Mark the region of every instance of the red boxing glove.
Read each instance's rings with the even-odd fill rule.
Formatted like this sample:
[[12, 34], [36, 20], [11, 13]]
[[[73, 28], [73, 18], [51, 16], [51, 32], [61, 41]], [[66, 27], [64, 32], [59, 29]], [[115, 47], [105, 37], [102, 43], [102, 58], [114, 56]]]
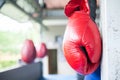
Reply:
[[46, 56], [47, 55], [47, 51], [46, 44], [45, 43], [41, 43], [37, 48], [36, 50], [37, 52], [37, 56], [38, 58], [42, 58]]
[[70, 17], [75, 11], [84, 11], [88, 14], [90, 14], [90, 9], [89, 8], [88, 1], [86, 0], [70, 0], [66, 6], [65, 8], [65, 12], [66, 16]]
[[64, 54], [66, 58], [67, 61], [73, 69], [79, 73], [84, 75], [89, 74], [95, 71], [98, 67], [100, 63], [101, 51], [101, 39], [99, 31], [96, 24], [95, 23], [91, 18], [89, 14], [90, 12], [89, 6], [88, 5], [88, 1], [86, 0], [72, 0], [66, 5], [65, 10], [66, 15], [69, 17], [69, 18], [67, 26], [64, 37], [63, 44], [63, 48]]
[[24, 44], [22, 48], [21, 53], [22, 61], [26, 62], [24, 63], [29, 63], [33, 62], [36, 56], [36, 52], [35, 47], [32, 40], [27, 40], [29, 39], [25, 40]]

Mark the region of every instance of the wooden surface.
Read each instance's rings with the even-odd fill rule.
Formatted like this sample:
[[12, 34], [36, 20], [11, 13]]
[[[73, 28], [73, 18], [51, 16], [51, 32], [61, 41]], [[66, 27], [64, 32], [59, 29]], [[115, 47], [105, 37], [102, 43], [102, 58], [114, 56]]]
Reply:
[[57, 74], [57, 49], [49, 49], [48, 52], [48, 64], [49, 74]]

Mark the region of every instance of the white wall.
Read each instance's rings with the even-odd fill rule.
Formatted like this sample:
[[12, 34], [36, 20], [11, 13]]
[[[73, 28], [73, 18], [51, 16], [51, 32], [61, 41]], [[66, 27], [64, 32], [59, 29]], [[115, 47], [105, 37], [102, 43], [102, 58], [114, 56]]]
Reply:
[[42, 31], [42, 37], [41, 41], [44, 41], [47, 45], [48, 43], [48, 47], [50, 44], [54, 44], [55, 42], [55, 37], [61, 35], [59, 36], [63, 36], [64, 35], [65, 27], [66, 26], [52, 26], [48, 27], [50, 29]]
[[101, 24], [100, 24], [102, 28], [103, 44], [103, 51], [102, 62], [101, 69], [102, 69], [101, 73], [102, 79], [100, 80], [120, 80], [120, 17], [119, 19], [120, 15], [120, 0], [100, 0], [100, 12]]
[[[49, 28], [48, 26], [49, 30], [43, 30], [41, 37], [42, 38], [41, 41], [43, 41], [48, 45], [46, 46], [50, 49], [54, 48], [58, 50], [57, 53], [58, 51], [57, 56], [57, 58], [58, 62], [57, 60], [58, 66], [58, 74], [67, 74], [65, 75], [73, 74], [77, 74], [75, 72], [70, 66], [65, 59], [63, 54], [62, 51], [62, 46], [59, 44], [55, 42], [55, 37], [58, 36], [63, 36], [64, 34], [65, 28], [67, 27], [63, 26], [49, 26]], [[43, 60], [44, 66], [43, 64], [44, 68], [44, 75], [48, 74], [48, 57], [45, 57]]]

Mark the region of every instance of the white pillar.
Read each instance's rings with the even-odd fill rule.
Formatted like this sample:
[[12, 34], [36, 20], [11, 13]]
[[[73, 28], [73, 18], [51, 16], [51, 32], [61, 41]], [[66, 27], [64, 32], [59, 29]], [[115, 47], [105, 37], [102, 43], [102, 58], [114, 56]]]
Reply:
[[102, 27], [102, 31], [103, 45], [103, 51], [102, 60], [101, 71], [102, 69], [101, 74], [101, 80], [120, 80], [120, 0], [100, 0], [100, 26]]

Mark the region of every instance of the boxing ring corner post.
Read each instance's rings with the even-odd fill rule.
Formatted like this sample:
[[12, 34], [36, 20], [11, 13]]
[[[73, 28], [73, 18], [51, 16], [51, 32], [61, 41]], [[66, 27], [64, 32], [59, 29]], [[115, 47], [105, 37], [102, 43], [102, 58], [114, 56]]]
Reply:
[[120, 78], [120, 66], [119, 62], [120, 56], [119, 52], [120, 54], [120, 48], [119, 50], [120, 46], [119, 44], [120, 42], [120, 20], [119, 15], [120, 17], [120, 12], [119, 8], [120, 2], [119, 0], [99, 0], [100, 2], [100, 24], [102, 36], [103, 42], [103, 52], [102, 56], [101, 71], [101, 80], [119, 80]]

